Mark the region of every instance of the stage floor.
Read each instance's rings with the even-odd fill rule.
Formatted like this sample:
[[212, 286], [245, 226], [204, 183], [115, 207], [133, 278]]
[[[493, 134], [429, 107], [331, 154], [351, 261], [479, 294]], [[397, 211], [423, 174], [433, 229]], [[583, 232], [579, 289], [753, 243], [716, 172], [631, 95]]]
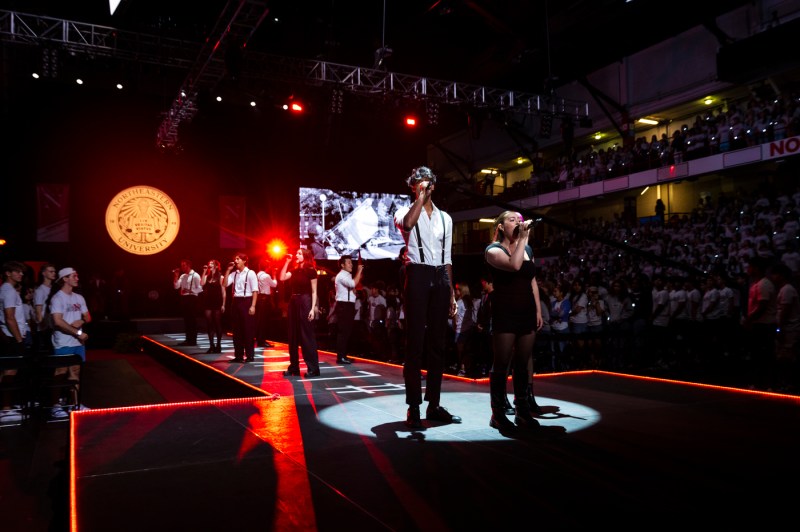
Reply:
[[254, 364], [232, 363], [231, 339], [223, 341], [223, 354], [204, 354], [208, 346], [178, 347], [182, 333], [145, 336], [147, 350], [191, 365], [191, 375], [204, 371], [242, 387], [237, 397], [197, 403], [94, 410], [73, 413], [72, 464], [72, 529], [87, 531], [156, 529], [215, 530], [472, 530], [484, 527], [519, 526], [549, 530], [612, 526], [616, 529], [658, 529], [676, 526], [769, 527], [794, 518], [800, 458], [800, 398], [597, 372], [536, 376], [534, 389], [543, 412], [540, 430], [503, 435], [490, 427], [488, 383], [444, 376], [442, 405], [463, 418], [463, 423], [446, 425], [424, 421], [421, 431], [406, 428], [402, 367], [361, 360], [347, 366], [336, 365], [334, 354], [320, 351], [320, 378], [282, 377], [289, 360], [285, 343], [257, 350]]

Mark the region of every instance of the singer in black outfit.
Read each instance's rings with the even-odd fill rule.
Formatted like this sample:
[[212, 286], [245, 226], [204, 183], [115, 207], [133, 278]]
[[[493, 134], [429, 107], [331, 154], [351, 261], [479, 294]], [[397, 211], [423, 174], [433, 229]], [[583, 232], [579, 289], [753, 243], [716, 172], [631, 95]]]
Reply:
[[304, 361], [307, 367], [306, 378], [319, 376], [318, 348], [314, 328], [314, 321], [317, 316], [318, 307], [317, 276], [316, 267], [312, 252], [307, 249], [298, 249], [295, 256], [296, 266], [292, 271], [288, 271], [292, 256], [288, 254], [279, 277], [281, 281], [288, 281], [290, 297], [288, 309], [288, 339], [290, 364], [283, 376], [300, 376], [299, 357], [299, 350], [301, 346]]
[[407, 247], [405, 270], [405, 313], [407, 328], [406, 340], [407, 344], [405, 363], [403, 369], [408, 407], [406, 425], [411, 428], [421, 428], [420, 405], [423, 401], [421, 379], [423, 353], [426, 348], [427, 372], [425, 398], [428, 403], [426, 419], [448, 423], [461, 423], [461, 418], [451, 414], [440, 404], [442, 377], [444, 369], [448, 320], [456, 314], [456, 302], [452, 281], [452, 261], [451, 257], [453, 221], [449, 215], [434, 205], [431, 197], [437, 178], [429, 168], [423, 166], [414, 169], [406, 181], [416, 197], [410, 207], [401, 207], [395, 213], [394, 219], [396, 227], [401, 231]]
[[256, 315], [258, 288], [256, 273], [247, 267], [248, 256], [241, 252], [234, 255], [234, 261], [229, 264], [225, 276], [225, 286], [232, 287], [231, 295], [233, 299], [231, 321], [233, 331], [234, 349], [234, 362], [254, 362], [254, 343], [256, 328]]
[[[484, 257], [493, 282], [491, 311], [493, 362], [490, 372], [490, 399], [492, 415], [489, 425], [503, 432], [514, 428], [515, 424], [520, 427], [535, 428], [540, 425], [531, 415], [528, 397], [528, 384], [529, 361], [532, 356], [536, 332], [543, 326], [538, 285], [536, 281], [533, 252], [531, 247], [527, 244], [531, 226], [530, 222], [524, 223], [521, 214], [506, 210], [495, 219], [495, 241], [486, 247]], [[506, 385], [509, 368], [511, 368], [514, 394], [515, 419], [513, 424], [505, 415]]]

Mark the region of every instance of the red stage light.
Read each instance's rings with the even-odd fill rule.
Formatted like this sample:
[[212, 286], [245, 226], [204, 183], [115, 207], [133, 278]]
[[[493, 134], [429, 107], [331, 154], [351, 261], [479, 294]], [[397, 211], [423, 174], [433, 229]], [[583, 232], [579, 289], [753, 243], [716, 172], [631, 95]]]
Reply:
[[286, 256], [287, 252], [287, 247], [286, 243], [282, 240], [278, 238], [272, 238], [266, 245], [266, 251], [272, 260], [278, 260], [282, 259]]
[[404, 120], [406, 126], [411, 128], [416, 127], [417, 123], [417, 119], [416, 117], [411, 115], [407, 115]]

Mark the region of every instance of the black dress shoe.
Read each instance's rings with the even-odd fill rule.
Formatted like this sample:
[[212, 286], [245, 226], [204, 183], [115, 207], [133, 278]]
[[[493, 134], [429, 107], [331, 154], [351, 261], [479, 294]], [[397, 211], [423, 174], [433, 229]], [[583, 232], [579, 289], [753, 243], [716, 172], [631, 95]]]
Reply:
[[254, 362], [254, 357], [246, 357], [245, 360], [245, 362]]
[[416, 429], [423, 427], [420, 417], [420, 410], [418, 405], [409, 405], [407, 413], [407, 418], [405, 423], [409, 428]]
[[283, 376], [287, 377], [292, 376], [300, 376], [300, 373], [299, 369], [286, 368], [288, 369], [283, 372]]
[[320, 372], [319, 370], [313, 371], [314, 370], [310, 370], [306, 372], [304, 376], [306, 378], [318, 377], [320, 376]]
[[434, 407], [429, 406], [426, 412], [426, 419], [434, 421], [439, 421], [445, 423], [461, 423], [462, 419], [458, 416], [453, 415], [448, 412], [444, 407], [438, 405]]
[[493, 412], [490, 421], [490, 427], [497, 429], [501, 432], [510, 431], [516, 428], [514, 424], [508, 419], [504, 413], [504, 410], [500, 409], [499, 408], [496, 412], [493, 408]]
[[238, 363], [243, 363], [244, 361], [245, 360], [241, 357], [235, 357], [230, 361]]
[[338, 358], [337, 360], [337, 364], [343, 364], [348, 365], [352, 363], [352, 361], [346, 358]]

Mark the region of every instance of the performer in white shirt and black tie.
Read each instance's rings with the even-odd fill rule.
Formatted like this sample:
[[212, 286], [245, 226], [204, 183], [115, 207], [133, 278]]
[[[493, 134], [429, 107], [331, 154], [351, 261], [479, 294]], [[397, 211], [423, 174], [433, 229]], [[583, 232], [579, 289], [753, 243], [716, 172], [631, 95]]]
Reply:
[[258, 291], [258, 284], [256, 273], [247, 267], [248, 256], [240, 252], [234, 255], [234, 260], [228, 266], [225, 276], [224, 286], [232, 286], [232, 295], [233, 299], [231, 321], [233, 331], [234, 349], [234, 357], [233, 362], [254, 362], [254, 342], [256, 330], [256, 314]]
[[174, 278], [173, 283], [175, 289], [179, 290], [180, 296], [180, 306], [185, 328], [185, 340], [177, 345], [181, 346], [197, 346], [197, 332], [198, 296], [203, 290], [200, 275], [192, 269], [192, 262], [188, 259], [182, 259], [179, 269], [173, 270]]
[[351, 256], [342, 256], [339, 260], [340, 270], [335, 279], [335, 307], [337, 330], [336, 346], [337, 350], [337, 364], [351, 364], [351, 360], [347, 356], [347, 348], [353, 327], [355, 315], [356, 288], [360, 282], [364, 268], [363, 263], [359, 262], [355, 276], [353, 276], [353, 262]]

